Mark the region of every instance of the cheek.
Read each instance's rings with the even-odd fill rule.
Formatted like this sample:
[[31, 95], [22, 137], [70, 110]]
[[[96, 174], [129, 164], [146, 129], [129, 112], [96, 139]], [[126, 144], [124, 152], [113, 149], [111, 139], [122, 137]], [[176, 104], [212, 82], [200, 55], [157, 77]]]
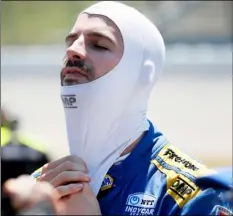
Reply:
[[106, 53], [99, 54], [93, 55], [92, 61], [94, 69], [95, 69], [95, 74], [96, 78], [98, 78], [106, 74], [114, 68], [118, 63], [120, 59], [120, 57], [119, 55], [106, 52]]

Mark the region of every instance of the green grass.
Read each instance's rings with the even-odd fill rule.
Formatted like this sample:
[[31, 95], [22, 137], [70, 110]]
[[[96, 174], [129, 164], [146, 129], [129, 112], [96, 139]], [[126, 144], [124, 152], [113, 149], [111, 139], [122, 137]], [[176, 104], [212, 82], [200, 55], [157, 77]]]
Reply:
[[1, 41], [2, 45], [11, 44], [51, 44], [62, 43], [65, 36], [71, 28], [74, 23], [76, 17], [79, 12], [87, 6], [93, 3], [93, 1], [37, 1], [16, 1], [18, 2], [10, 1], [1, 2], [1, 9], [2, 13], [1, 22], [2, 29], [1, 34]]
[[[99, 1], [28, 1], [8, 1], [6, 0], [1, 2], [1, 13], [2, 11], [1, 20], [1, 45], [12, 44], [19, 44], [23, 45], [34, 44], [53, 44], [62, 43], [66, 35], [70, 30], [74, 22], [76, 17], [80, 11], [92, 4]], [[124, 1], [124, 3], [132, 6], [133, 5], [137, 7], [145, 3], [145, 1], [135, 2], [137, 1]]]

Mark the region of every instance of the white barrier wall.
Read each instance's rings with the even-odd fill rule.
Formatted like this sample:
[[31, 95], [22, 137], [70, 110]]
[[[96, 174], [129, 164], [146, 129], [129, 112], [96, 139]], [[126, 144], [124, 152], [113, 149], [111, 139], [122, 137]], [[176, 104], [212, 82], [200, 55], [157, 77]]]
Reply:
[[[232, 78], [231, 71], [232, 69], [231, 58], [228, 48], [220, 47], [207, 51], [207, 48], [202, 50], [180, 47], [168, 47], [167, 61], [163, 76], [151, 96], [149, 106], [149, 116], [157, 126], [167, 137], [173, 144], [181, 148], [188, 153], [205, 162], [214, 166], [219, 165], [230, 165], [232, 160]], [[60, 100], [59, 65], [64, 54], [61, 46], [44, 49], [43, 47], [19, 48], [12, 48], [6, 47], [2, 49], [1, 86], [1, 104], [7, 107], [19, 116], [22, 121], [22, 130], [26, 130], [40, 136], [47, 141], [49, 150], [54, 158], [68, 154], [66, 143], [66, 137], [62, 104]]]

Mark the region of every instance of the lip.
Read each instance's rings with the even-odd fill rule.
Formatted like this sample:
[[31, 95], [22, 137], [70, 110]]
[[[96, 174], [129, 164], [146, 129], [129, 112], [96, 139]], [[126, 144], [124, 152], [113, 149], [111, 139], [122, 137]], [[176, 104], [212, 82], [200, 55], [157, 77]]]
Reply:
[[89, 75], [87, 73], [76, 67], [67, 67], [63, 69], [63, 74], [64, 78], [67, 74], [79, 74], [87, 77]]

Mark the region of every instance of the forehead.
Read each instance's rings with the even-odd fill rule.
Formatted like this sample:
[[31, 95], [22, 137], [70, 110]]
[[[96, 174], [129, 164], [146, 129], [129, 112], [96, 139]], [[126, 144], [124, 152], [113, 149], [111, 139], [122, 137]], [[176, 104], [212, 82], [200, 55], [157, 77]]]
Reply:
[[113, 21], [106, 17], [102, 15], [96, 15], [84, 13], [80, 15], [79, 15], [71, 31], [72, 33], [83, 32], [97, 32], [102, 33], [106, 35], [112, 36], [118, 41], [122, 41], [122, 36], [120, 31], [116, 24]]

